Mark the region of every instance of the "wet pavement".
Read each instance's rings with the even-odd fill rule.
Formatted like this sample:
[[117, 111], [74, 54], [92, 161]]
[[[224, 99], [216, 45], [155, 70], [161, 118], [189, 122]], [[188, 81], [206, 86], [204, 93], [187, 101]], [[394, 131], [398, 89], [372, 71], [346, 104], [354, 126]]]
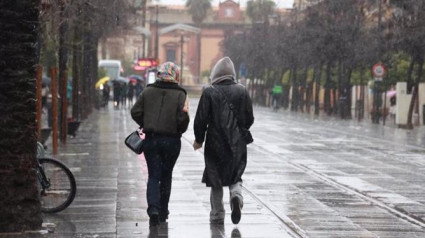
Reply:
[[252, 131], [255, 142], [248, 146], [248, 165], [243, 178], [245, 202], [241, 223], [235, 226], [231, 222], [227, 191], [225, 195], [226, 218], [224, 226], [209, 224], [209, 190], [200, 182], [203, 170], [203, 151], [193, 151], [192, 144], [194, 138], [192, 126], [197, 100], [191, 102], [191, 124], [182, 139], [182, 150], [174, 171], [169, 221], [156, 229], [149, 229], [145, 197], [147, 178], [147, 169], [143, 156], [138, 156], [125, 147], [123, 140], [132, 131], [137, 128], [129, 114], [129, 110], [101, 110], [82, 123], [76, 138], [69, 138], [67, 145], [60, 148], [60, 153], [57, 157], [71, 168], [76, 178], [78, 188], [77, 195], [71, 206], [61, 213], [44, 215], [44, 222], [50, 232], [44, 235], [36, 234], [15, 235], [6, 237], [221, 237], [305, 237], [318, 238], [345, 237], [379, 238], [425, 237], [425, 140], [424, 128], [411, 131], [362, 123], [323, 118], [318, 119], [306, 115], [281, 111], [275, 113], [266, 108], [255, 107], [255, 121]]

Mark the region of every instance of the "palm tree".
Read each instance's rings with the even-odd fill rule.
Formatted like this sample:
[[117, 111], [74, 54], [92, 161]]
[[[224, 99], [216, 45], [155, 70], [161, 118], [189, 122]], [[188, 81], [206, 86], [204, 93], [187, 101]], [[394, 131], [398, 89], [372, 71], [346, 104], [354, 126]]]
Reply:
[[[192, 20], [198, 28], [202, 29], [201, 28], [202, 23], [205, 19], [209, 10], [211, 9], [211, 0], [187, 0], [186, 2], [186, 6], [188, 9], [189, 14], [192, 16]], [[201, 38], [202, 30], [197, 36], [198, 53], [197, 56], [198, 65], [197, 72], [198, 77], [200, 77], [201, 55]]]
[[36, 164], [36, 100], [35, 67], [37, 63], [36, 45], [38, 38], [39, 10], [40, 0], [23, 0], [19, 1], [0, 1], [0, 53], [1, 57], [0, 62], [0, 112], [1, 116], [0, 125], [0, 154], [0, 232], [13, 232], [40, 229], [42, 221], [37, 188], [37, 180], [34, 168]]

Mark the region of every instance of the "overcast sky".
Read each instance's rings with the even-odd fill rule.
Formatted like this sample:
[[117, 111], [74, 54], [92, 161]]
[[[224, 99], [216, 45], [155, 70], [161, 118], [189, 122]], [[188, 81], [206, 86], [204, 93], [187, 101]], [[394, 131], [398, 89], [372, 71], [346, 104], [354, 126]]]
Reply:
[[[293, 0], [274, 0], [277, 4], [278, 7], [285, 8], [292, 8]], [[186, 1], [187, 0], [160, 0], [158, 1], [162, 4], [183, 5], [184, 5]], [[212, 2], [214, 6], [218, 6], [219, 0], [213, 0]], [[248, 0], [240, 0], [241, 5], [244, 6]], [[222, 2], [226, 0], [221, 0]], [[237, 2], [238, 2], [238, 0], [234, 0]]]

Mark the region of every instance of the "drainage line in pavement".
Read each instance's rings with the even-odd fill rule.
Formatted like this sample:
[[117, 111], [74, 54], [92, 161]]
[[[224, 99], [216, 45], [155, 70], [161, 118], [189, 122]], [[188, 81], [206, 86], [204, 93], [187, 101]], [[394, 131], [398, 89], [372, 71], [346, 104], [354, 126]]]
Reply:
[[[339, 183], [326, 175], [312, 169], [306, 166], [287, 161], [284, 162], [297, 168], [307, 173], [309, 173], [313, 176], [338, 189], [342, 190], [348, 193], [350, 192], [355, 195], [356, 195], [364, 200], [368, 201], [385, 210], [391, 214], [410, 223], [423, 229], [425, 228], [425, 222], [419, 218], [408, 214], [407, 212], [398, 210], [397, 208], [393, 208], [383, 202], [364, 194], [357, 190], [346, 185]], [[394, 142], [389, 141], [365, 135], [354, 134], [354, 136], [366, 138], [371, 139], [389, 144], [394, 144]], [[279, 156], [276, 153], [266, 150], [260, 146], [255, 145], [264, 151], [273, 156]], [[408, 144], [404, 145], [404, 146], [416, 149], [420, 147], [413, 145]], [[347, 134], [341, 131], [337, 131], [340, 133]], [[308, 123], [299, 122], [302, 124], [306, 124]], [[326, 128], [329, 130], [334, 130], [332, 129]], [[422, 150], [424, 148], [419, 148]]]

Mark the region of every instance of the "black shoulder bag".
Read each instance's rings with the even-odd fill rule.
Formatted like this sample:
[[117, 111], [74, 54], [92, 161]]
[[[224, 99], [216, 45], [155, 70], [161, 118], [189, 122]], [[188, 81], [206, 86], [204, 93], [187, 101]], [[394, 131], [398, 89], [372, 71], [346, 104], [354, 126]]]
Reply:
[[125, 145], [137, 154], [141, 154], [143, 151], [143, 140], [140, 136], [139, 129], [133, 132], [125, 138]]
[[227, 98], [224, 92], [217, 87], [214, 87], [212, 84], [212, 88], [216, 89], [223, 97], [225, 104], [227, 104], [230, 110], [230, 111], [235, 119], [241, 135], [247, 145], [253, 142], [254, 141], [251, 133], [249, 130], [239, 124], [239, 120], [238, 119], [235, 111], [234, 110], [234, 106]]

